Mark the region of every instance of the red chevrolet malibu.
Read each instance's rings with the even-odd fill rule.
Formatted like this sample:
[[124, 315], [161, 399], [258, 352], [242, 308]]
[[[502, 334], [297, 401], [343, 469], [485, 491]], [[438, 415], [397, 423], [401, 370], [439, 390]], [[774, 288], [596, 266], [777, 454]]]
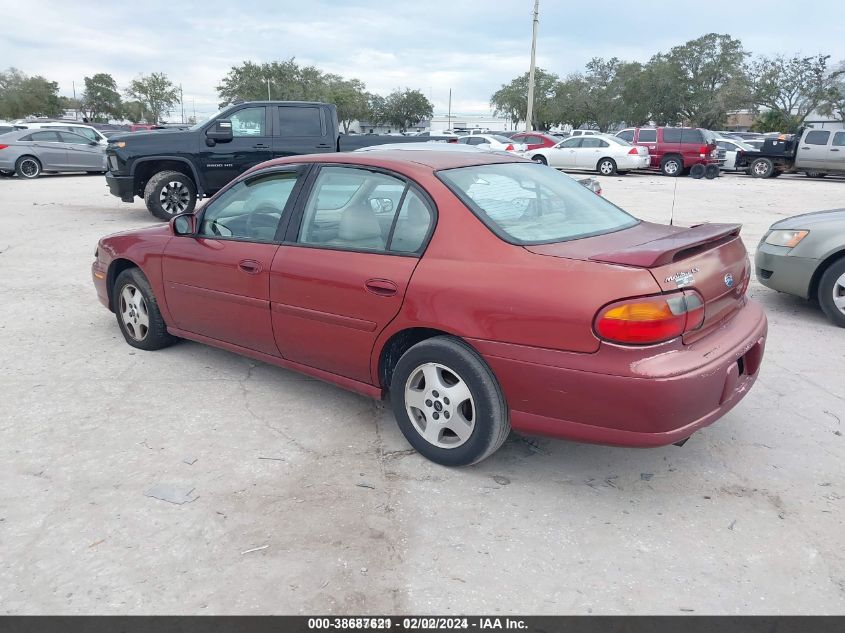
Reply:
[[181, 338], [202, 342], [313, 376], [374, 398], [389, 396], [396, 419], [407, 440], [425, 457], [444, 465], [469, 465], [494, 453], [511, 430], [598, 443], [644, 447], [681, 442], [734, 407], [755, 382], [763, 355], [768, 323], [762, 309], [745, 295], [751, 268], [736, 224], [680, 228], [640, 221], [554, 169], [504, 154], [385, 150], [365, 153], [298, 156], [267, 162], [240, 176], [195, 213], [177, 216], [167, 225], [112, 235], [100, 240], [92, 272], [99, 300], [114, 313], [127, 343], [143, 350], [158, 350]]

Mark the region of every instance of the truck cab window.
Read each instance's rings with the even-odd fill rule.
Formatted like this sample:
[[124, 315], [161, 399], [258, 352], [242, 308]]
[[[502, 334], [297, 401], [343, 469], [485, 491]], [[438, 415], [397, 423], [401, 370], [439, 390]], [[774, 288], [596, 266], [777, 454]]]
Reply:
[[233, 113], [230, 117], [232, 124], [232, 133], [234, 137], [266, 136], [265, 129], [265, 110], [262, 106], [261, 107], [246, 108]]

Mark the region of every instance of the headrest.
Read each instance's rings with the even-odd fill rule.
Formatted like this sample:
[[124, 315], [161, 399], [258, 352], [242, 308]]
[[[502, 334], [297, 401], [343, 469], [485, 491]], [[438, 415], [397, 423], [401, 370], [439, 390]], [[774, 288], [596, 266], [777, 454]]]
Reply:
[[370, 239], [377, 237], [381, 239], [381, 228], [377, 218], [374, 213], [370, 208], [361, 206], [354, 206], [344, 211], [341, 216], [338, 232], [338, 238], [342, 240], [351, 241], [356, 241]]
[[408, 222], [415, 224], [427, 224], [429, 221], [429, 212], [427, 208], [416, 196], [409, 197], [408, 214]]

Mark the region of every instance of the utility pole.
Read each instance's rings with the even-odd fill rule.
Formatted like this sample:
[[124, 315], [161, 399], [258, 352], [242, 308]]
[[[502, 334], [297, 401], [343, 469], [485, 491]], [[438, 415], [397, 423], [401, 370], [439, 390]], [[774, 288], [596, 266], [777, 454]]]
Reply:
[[525, 127], [525, 131], [531, 131], [533, 123], [534, 88], [535, 66], [536, 45], [538, 25], [539, 0], [534, 0], [533, 21], [530, 67], [529, 73], [528, 88], [527, 113]]
[[76, 100], [75, 81], [72, 81], [73, 98], [74, 104], [74, 120], [78, 120], [79, 108], [77, 102], [76, 104]]
[[452, 90], [450, 87], [449, 92], [448, 106], [447, 123], [447, 130], [451, 130], [452, 129], [451, 122], [451, 106], [452, 94]]
[[184, 126], [185, 122], [184, 106], [183, 93], [182, 84], [180, 82], [180, 93], [181, 115], [181, 122]]
[[269, 102], [271, 100], [270, 83], [270, 79], [268, 76], [267, 81], [268, 99]]

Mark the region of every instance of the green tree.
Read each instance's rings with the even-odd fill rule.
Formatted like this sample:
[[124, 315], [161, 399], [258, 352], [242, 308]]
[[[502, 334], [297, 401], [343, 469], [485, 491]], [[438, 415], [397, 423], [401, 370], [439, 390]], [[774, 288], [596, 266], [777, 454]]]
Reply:
[[364, 119], [376, 127], [388, 122], [387, 105], [387, 101], [385, 97], [377, 94], [367, 93], [367, 105]]
[[433, 105], [421, 91], [405, 88], [404, 90], [396, 89], [385, 99], [384, 108], [384, 117], [386, 121], [404, 131], [409, 127], [416, 125], [425, 119], [433, 117]]
[[143, 121], [150, 122], [144, 104], [136, 100], [129, 101], [124, 101], [122, 107], [121, 116], [133, 123], [139, 123]]
[[575, 129], [581, 128], [591, 121], [587, 106], [589, 98], [589, 87], [583, 75], [579, 73], [569, 74], [563, 81], [556, 82], [554, 94], [549, 104], [549, 111], [548, 118], [553, 120], [555, 124], [566, 124]]
[[[555, 103], [555, 96], [558, 91], [559, 77], [538, 67], [535, 72], [533, 121], [531, 125], [532, 129], [547, 129], [557, 123], [558, 116], [556, 112], [559, 108]], [[504, 114], [515, 124], [526, 119], [527, 113], [528, 78], [530, 73], [526, 73], [504, 85], [490, 97], [490, 104], [494, 109], [494, 114]]]
[[126, 92], [127, 96], [141, 103], [146, 113], [145, 117], [149, 123], [159, 123], [163, 117], [167, 115], [179, 101], [179, 91], [164, 73], [153, 73], [147, 76], [141, 75], [132, 81]]
[[620, 123], [630, 126], [642, 126], [647, 124], [651, 119], [652, 112], [650, 108], [651, 96], [647, 90], [646, 74], [643, 65], [638, 62], [623, 62], [618, 66], [616, 76], [621, 98], [621, 102], [618, 113]]
[[764, 133], [769, 132], [775, 132], [794, 133], [801, 124], [797, 116], [786, 114], [777, 110], [766, 110], [754, 121], [751, 127], [752, 131]]
[[98, 121], [107, 122], [109, 117], [120, 118], [122, 111], [122, 100], [116, 83], [113, 77], [107, 73], [98, 73], [84, 79], [85, 89], [81, 101], [83, 110], [91, 121]]
[[752, 63], [749, 70], [752, 88], [752, 99], [755, 105], [777, 113], [783, 121], [787, 121], [793, 116], [799, 125], [804, 122], [808, 115], [820, 106], [835, 97], [837, 81], [843, 74], [842, 70], [831, 72], [826, 68], [830, 55], [819, 55], [807, 57], [778, 55], [773, 57], [760, 57]]
[[0, 118], [10, 119], [24, 117], [31, 115], [56, 117], [61, 115], [63, 108], [58, 92], [58, 84], [48, 80], [42, 76], [29, 76], [14, 68], [10, 68], [4, 72], [0, 72]]
[[845, 122], [845, 60], [838, 65], [837, 76], [832, 86], [830, 93], [825, 102], [819, 106], [819, 112], [827, 116], [831, 116], [842, 122]]
[[329, 74], [328, 91], [328, 102], [336, 104], [338, 120], [342, 126], [344, 132], [348, 133], [352, 121], [367, 119], [368, 111], [368, 95], [365, 90], [365, 85], [358, 79], [346, 80]]

